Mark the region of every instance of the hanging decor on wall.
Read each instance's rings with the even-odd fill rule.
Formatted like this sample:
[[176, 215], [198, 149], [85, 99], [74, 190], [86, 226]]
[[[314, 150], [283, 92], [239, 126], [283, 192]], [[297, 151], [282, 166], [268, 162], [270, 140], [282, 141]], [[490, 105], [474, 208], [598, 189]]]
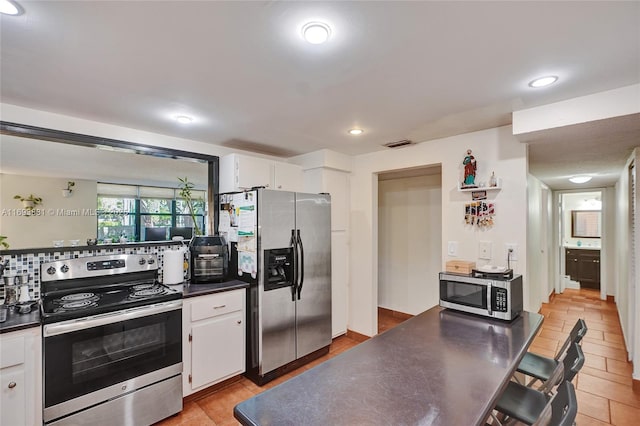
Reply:
[[468, 225], [484, 228], [492, 226], [494, 224], [495, 208], [495, 202], [488, 203], [484, 201], [475, 201], [470, 203], [465, 204], [465, 223]]

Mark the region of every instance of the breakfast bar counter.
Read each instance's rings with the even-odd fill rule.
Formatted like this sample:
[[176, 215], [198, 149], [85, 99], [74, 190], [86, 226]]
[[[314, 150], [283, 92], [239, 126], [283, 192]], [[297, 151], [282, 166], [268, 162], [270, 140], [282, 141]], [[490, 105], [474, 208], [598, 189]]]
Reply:
[[524, 312], [511, 323], [434, 307], [369, 340], [281, 384], [237, 405], [234, 410], [235, 417], [244, 425], [478, 425], [484, 422], [541, 325], [544, 317], [536, 313]]

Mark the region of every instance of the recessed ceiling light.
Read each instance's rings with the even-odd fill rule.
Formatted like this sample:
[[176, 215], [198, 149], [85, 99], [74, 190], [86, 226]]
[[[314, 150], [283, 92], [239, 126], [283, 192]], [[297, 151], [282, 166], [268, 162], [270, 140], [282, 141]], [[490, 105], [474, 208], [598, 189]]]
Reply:
[[363, 133], [363, 130], [358, 128], [354, 128], [349, 130], [348, 133], [352, 135], [359, 135]]
[[327, 41], [331, 33], [331, 29], [327, 24], [320, 22], [309, 22], [302, 27], [302, 34], [304, 39], [308, 42], [312, 44], [321, 44]]
[[579, 183], [577, 184], [585, 183], [591, 180], [593, 178], [590, 176], [574, 176], [568, 179], [574, 183]]
[[192, 122], [194, 120], [191, 117], [183, 115], [179, 115], [175, 117], [176, 121], [182, 124], [188, 124]]
[[13, 2], [9, 0], [0, 0], [0, 13], [10, 15], [19, 15], [21, 11], [19, 7]]
[[545, 87], [554, 83], [558, 80], [558, 76], [546, 76], [536, 79], [532, 80], [529, 84], [530, 87], [537, 88]]

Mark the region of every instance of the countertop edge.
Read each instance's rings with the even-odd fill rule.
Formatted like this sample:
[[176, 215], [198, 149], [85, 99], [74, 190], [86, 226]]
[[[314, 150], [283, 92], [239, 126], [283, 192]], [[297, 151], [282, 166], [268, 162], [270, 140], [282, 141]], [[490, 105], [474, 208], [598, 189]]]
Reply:
[[227, 281], [228, 282], [216, 283], [192, 284], [188, 283], [183, 285], [183, 299], [187, 299], [212, 294], [240, 289], [249, 288], [249, 283], [237, 280]]
[[[36, 311], [29, 314], [25, 314], [11, 313], [8, 316], [7, 321], [0, 323], [0, 334], [4, 334], [31, 328], [40, 327], [41, 325], [41, 321], [39, 311]], [[24, 321], [16, 321], [11, 319], [16, 316], [25, 317], [23, 318], [18, 319]]]

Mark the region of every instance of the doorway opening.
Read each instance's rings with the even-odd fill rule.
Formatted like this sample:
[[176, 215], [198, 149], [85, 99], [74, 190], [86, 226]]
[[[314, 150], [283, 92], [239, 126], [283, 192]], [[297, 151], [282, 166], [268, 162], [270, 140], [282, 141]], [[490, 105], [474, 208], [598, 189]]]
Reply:
[[566, 288], [579, 289], [594, 289], [604, 293], [601, 281], [602, 252], [604, 245], [603, 194], [601, 190], [590, 190], [579, 192], [560, 192], [559, 238], [560, 242], [560, 292]]
[[378, 332], [384, 331], [391, 323], [398, 322], [424, 311], [438, 304], [438, 274], [441, 268], [442, 260], [442, 171], [440, 165], [391, 171], [378, 174], [378, 286], [377, 290], [378, 308]]

